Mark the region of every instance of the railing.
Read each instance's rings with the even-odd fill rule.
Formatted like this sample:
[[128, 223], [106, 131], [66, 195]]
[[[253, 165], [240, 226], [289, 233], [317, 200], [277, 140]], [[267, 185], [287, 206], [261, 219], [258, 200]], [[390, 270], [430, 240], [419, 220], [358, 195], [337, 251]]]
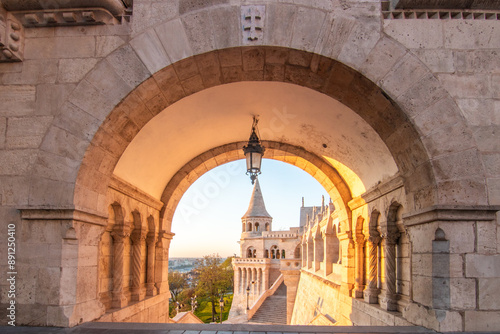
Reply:
[[280, 274], [280, 275], [273, 284], [270, 288], [260, 295], [261, 296], [257, 299], [249, 310], [247, 310], [247, 320], [250, 320], [268, 297], [274, 294], [278, 288], [284, 280], [284, 278], [283, 274]]
[[293, 232], [292, 232], [273, 231], [269, 232], [263, 232], [262, 235], [263, 238], [297, 238], [298, 234]]
[[233, 264], [269, 264], [271, 263], [271, 259], [267, 258], [233, 258], [232, 261]]

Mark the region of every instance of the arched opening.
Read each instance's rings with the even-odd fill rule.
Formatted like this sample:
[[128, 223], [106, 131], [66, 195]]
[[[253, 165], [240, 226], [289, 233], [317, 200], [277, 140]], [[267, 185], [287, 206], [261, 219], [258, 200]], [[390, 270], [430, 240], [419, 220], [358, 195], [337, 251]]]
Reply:
[[301, 257], [301, 244], [297, 245], [294, 251], [294, 258], [296, 259], [300, 259]]

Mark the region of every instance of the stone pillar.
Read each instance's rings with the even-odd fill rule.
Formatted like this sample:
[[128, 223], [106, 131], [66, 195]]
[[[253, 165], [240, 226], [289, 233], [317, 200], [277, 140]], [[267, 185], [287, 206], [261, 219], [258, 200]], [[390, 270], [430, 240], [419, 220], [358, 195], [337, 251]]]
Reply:
[[384, 249], [385, 265], [385, 281], [386, 291], [385, 295], [381, 304], [382, 307], [389, 311], [397, 311], [397, 304], [396, 281], [396, 244], [399, 237], [399, 233], [393, 233], [384, 234], [385, 245]]
[[366, 242], [364, 235], [358, 234], [355, 240], [355, 264], [356, 268], [355, 273], [355, 289], [354, 294], [355, 298], [363, 298], [363, 292], [365, 288], [365, 274], [364, 270], [365, 252], [365, 240]]
[[256, 283], [255, 285], [256, 279], [256, 268], [251, 268], [251, 286], [252, 284], [251, 291], [252, 295], [255, 295], [256, 293]]
[[262, 292], [262, 271], [261, 269], [257, 269], [257, 280], [256, 284], [257, 296], [260, 296]]
[[312, 238], [307, 241], [307, 268], [310, 269], [313, 267], [314, 253], [314, 246]]
[[155, 276], [155, 260], [156, 252], [155, 247], [156, 241], [156, 237], [154, 233], [149, 233], [146, 240], [147, 246], [147, 257], [146, 280], [146, 292], [147, 296], [155, 296], [157, 293], [154, 280]]
[[321, 236], [321, 234], [320, 234], [314, 238], [314, 261], [313, 270], [316, 271], [320, 270], [320, 264], [323, 260], [323, 251], [324, 253], [323, 246], [323, 242], [324, 242]]
[[155, 261], [155, 285], [157, 289], [157, 294], [165, 293], [169, 294], [168, 279], [168, 251], [170, 242], [174, 234], [168, 232], [162, 231], [159, 235], [155, 250], [156, 254]]
[[334, 234], [330, 232], [327, 230], [325, 234], [324, 249], [324, 275], [327, 276], [332, 273], [333, 257], [333, 249], [334, 244], [333, 242]]
[[240, 282], [241, 289], [241, 293], [244, 294], [246, 293], [247, 281], [246, 268], [240, 268], [241, 273]]
[[128, 304], [128, 301], [124, 293], [124, 277], [126, 273], [123, 271], [125, 270], [124, 263], [124, 252], [125, 242], [130, 236], [128, 229], [124, 228], [123, 226], [118, 226], [120, 227], [114, 229], [111, 235], [113, 239], [113, 280], [112, 303], [112, 308], [122, 308]]
[[378, 247], [380, 240], [380, 236], [370, 236], [368, 239], [369, 259], [368, 272], [368, 286], [364, 293], [364, 297], [365, 301], [371, 304], [375, 304], [378, 303], [378, 296], [380, 292], [378, 288]]
[[240, 278], [240, 270], [241, 270], [238, 266], [234, 271], [234, 293], [236, 294], [240, 294], [240, 289], [241, 285]]
[[143, 251], [145, 244], [146, 235], [143, 230], [135, 229], [131, 235], [132, 245], [132, 293], [131, 297], [133, 301], [139, 301], [144, 299], [146, 293], [141, 283], [141, 277], [144, 266], [143, 259]]
[[269, 272], [267, 270], [263, 270], [263, 291], [265, 291], [270, 288], [269, 283]]
[[302, 266], [305, 267], [307, 266], [307, 244], [308, 243], [304, 242], [301, 244], [302, 250]]
[[287, 324], [290, 324], [293, 312], [297, 291], [300, 275], [300, 270], [283, 270], [281, 271], [284, 276], [284, 284], [286, 285], [287, 289]]

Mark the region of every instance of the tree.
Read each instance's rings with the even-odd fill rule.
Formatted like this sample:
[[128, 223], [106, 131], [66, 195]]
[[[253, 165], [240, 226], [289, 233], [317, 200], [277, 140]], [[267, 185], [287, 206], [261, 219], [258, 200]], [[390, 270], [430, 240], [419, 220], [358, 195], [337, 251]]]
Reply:
[[175, 271], [168, 273], [168, 277], [169, 287], [171, 294], [171, 298], [174, 303], [178, 301], [178, 297], [179, 293], [181, 293], [183, 289], [187, 287], [187, 283], [185, 275], [179, 272]]
[[212, 305], [212, 322], [215, 321], [216, 308], [219, 304], [219, 300], [232, 286], [233, 270], [226, 270], [222, 264], [222, 260], [219, 255], [206, 255], [197, 261], [197, 265], [195, 269], [199, 273], [198, 282], [196, 290], [197, 295], [205, 297]]

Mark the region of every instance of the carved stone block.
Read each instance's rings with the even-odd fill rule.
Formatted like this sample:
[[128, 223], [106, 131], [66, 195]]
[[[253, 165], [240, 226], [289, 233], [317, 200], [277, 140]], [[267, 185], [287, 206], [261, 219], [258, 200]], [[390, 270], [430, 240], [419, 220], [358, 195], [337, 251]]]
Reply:
[[18, 20], [8, 12], [0, 8], [0, 62], [9, 62], [22, 61], [23, 57], [24, 43], [24, 29]]
[[241, 6], [241, 17], [242, 29], [243, 45], [259, 45], [263, 44], [264, 29], [265, 15], [265, 5], [249, 5], [247, 6]]

